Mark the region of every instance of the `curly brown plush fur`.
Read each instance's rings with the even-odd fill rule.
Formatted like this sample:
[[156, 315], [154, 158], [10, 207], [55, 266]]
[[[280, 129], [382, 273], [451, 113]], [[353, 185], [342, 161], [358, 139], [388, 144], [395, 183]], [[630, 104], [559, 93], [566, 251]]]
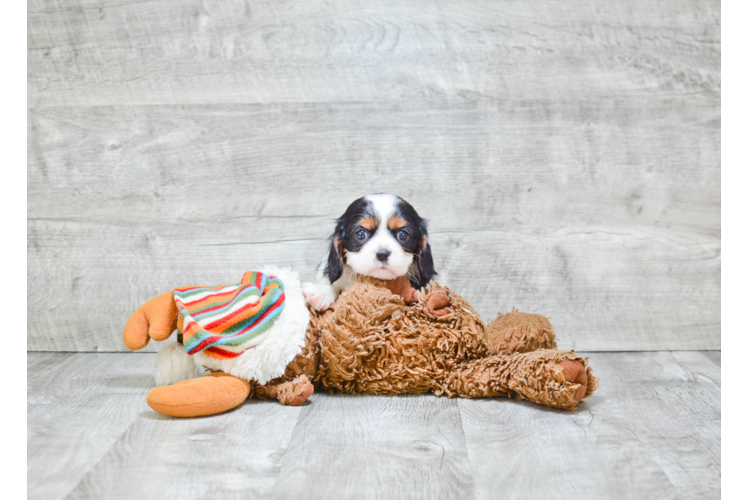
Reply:
[[[553, 329], [547, 319], [541, 316], [514, 311], [498, 317], [487, 326], [471, 306], [459, 295], [434, 282], [419, 294], [418, 302], [407, 306], [401, 296], [393, 294], [383, 281], [362, 277], [359, 282], [346, 290], [327, 312], [313, 312], [304, 350], [289, 366], [283, 376], [264, 386], [253, 385], [254, 393], [259, 398], [272, 397], [268, 388], [304, 376], [330, 391], [363, 394], [420, 394], [431, 392], [439, 396], [482, 397], [511, 396], [558, 408], [571, 409], [576, 408], [575, 393], [581, 385], [566, 379], [562, 362], [566, 359], [580, 362], [588, 375], [584, 397], [590, 396], [598, 386], [586, 359], [573, 352], [557, 351]], [[449, 312], [443, 315], [433, 315], [426, 304], [434, 294], [446, 294], [451, 300]]]

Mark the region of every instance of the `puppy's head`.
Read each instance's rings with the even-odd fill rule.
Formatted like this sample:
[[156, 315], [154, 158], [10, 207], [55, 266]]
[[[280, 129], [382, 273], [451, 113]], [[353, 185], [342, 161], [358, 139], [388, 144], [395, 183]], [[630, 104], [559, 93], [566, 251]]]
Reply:
[[332, 283], [342, 275], [344, 265], [348, 265], [355, 273], [387, 280], [407, 275], [412, 285], [417, 289], [426, 285], [436, 274], [429, 245], [426, 221], [420, 217], [411, 205], [397, 196], [389, 194], [372, 194], [355, 200], [338, 220], [331, 240], [328, 262], [324, 272]]

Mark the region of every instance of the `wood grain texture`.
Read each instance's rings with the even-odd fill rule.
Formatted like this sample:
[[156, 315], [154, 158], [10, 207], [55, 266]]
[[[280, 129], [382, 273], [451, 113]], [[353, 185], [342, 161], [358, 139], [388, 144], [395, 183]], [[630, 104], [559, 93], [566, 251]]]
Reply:
[[149, 353], [28, 353], [28, 497], [44, 499], [283, 498], [534, 498], [720, 498], [720, 370], [711, 352], [589, 353], [591, 365], [601, 382], [600, 388], [575, 414], [512, 399], [458, 400], [430, 396], [386, 397], [315, 394], [304, 407], [286, 408], [275, 402], [249, 401], [232, 412], [207, 418], [173, 419], [154, 414], [145, 404], [145, 393], [152, 383], [156, 357]]
[[32, 350], [124, 351], [119, 334], [129, 314], [148, 298], [177, 286], [231, 282], [248, 269], [268, 263], [291, 266], [311, 280], [334, 222], [350, 201], [369, 192], [390, 191], [404, 196], [430, 221], [431, 241], [440, 281], [466, 297], [487, 320], [513, 307], [550, 316], [563, 348], [595, 350], [715, 349], [720, 347], [720, 100], [698, 96], [667, 99], [637, 98], [605, 103], [462, 103], [338, 104], [34, 108], [29, 111], [28, 225], [28, 348]]
[[473, 481], [467, 457], [457, 401], [433, 396], [411, 396], [387, 397], [318, 394], [302, 412], [282, 464], [272, 497], [280, 499], [306, 498], [311, 499], [345, 498], [410, 499], [472, 498], [473, 494]]
[[282, 406], [274, 401], [266, 402], [251, 400], [229, 412], [206, 418], [176, 419], [160, 415], [149, 409], [141, 413], [138, 423], [130, 427], [117, 441], [108, 452], [80, 481], [65, 499], [152, 499], [177, 498], [264, 499], [271, 493], [281, 470], [281, 462], [302, 408]]
[[43, 500], [64, 498], [96, 463], [101, 459], [146, 407], [145, 396], [154, 385], [155, 355], [69, 353], [27, 353], [27, 498]]
[[537, 405], [524, 402], [509, 404], [499, 400], [459, 400], [461, 415], [475, 482], [476, 498], [493, 498], [500, 489], [504, 498], [570, 497], [579, 498], [690, 498], [720, 498], [720, 426], [721, 410], [718, 366], [700, 352], [660, 352], [656, 353], [590, 353], [591, 366], [601, 382], [600, 389], [574, 414], [551, 410], [538, 411]]
[[418, 100], [545, 100], [687, 95], [720, 90], [720, 1], [693, 1], [686, 0], [605, 2], [589, 0], [557, 0], [529, 4], [483, 0], [465, 2], [395, 1], [371, 2], [340, 0], [326, 2], [162, 0], [114, 3], [101, 0], [60, 1], [34, 0], [28, 6], [29, 104], [33, 106], [147, 104], [385, 101]]

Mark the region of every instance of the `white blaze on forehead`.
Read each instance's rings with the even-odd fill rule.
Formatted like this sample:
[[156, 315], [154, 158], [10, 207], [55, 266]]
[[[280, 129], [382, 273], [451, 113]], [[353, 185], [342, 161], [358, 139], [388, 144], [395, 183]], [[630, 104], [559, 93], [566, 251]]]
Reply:
[[373, 208], [376, 215], [380, 222], [380, 226], [387, 226], [387, 222], [395, 213], [397, 205], [397, 197], [391, 194], [373, 194], [365, 196], [365, 200], [370, 203]]

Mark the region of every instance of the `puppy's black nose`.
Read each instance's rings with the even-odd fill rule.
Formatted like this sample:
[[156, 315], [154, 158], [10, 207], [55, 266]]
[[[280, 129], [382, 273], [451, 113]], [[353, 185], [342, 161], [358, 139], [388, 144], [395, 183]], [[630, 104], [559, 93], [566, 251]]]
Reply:
[[390, 251], [386, 249], [381, 249], [376, 252], [376, 258], [383, 263], [387, 261], [388, 257], [391, 255], [391, 251]]

